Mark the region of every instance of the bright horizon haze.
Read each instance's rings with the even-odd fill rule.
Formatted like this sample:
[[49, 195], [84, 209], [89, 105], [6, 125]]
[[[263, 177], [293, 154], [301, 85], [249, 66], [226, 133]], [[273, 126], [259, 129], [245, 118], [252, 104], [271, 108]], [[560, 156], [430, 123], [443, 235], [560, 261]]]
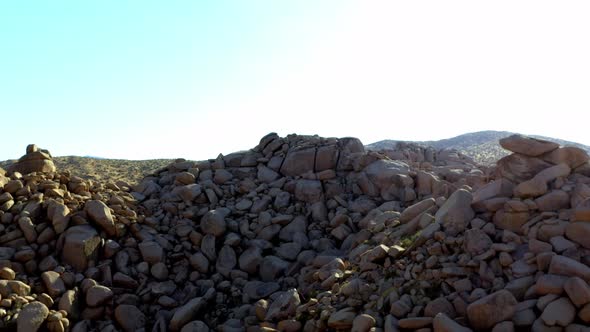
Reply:
[[123, 159], [183, 158], [199, 160], [254, 147], [265, 133], [276, 132], [283, 136], [293, 133], [336, 137], [355, 136], [366, 144], [385, 139], [410, 140], [436, 140], [482, 130], [495, 130], [553, 137], [590, 145], [590, 42], [590, 1], [385, 1], [314, 0], [286, 1], [87, 1], [56, 1], [0, 2], [0, 110], [3, 136], [0, 152], [0, 160], [16, 159], [23, 155], [27, 144], [34, 143], [49, 150], [54, 156], [73, 155]]

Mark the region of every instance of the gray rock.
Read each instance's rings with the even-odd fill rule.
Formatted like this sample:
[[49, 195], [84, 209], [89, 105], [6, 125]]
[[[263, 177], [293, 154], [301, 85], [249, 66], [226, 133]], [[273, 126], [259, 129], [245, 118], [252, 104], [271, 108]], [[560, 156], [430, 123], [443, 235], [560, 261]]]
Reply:
[[433, 322], [433, 326], [434, 332], [468, 332], [472, 331], [472, 330], [459, 324], [446, 315], [442, 312], [439, 312], [434, 318]]
[[117, 322], [125, 332], [134, 332], [140, 329], [145, 328], [146, 322], [146, 317], [136, 306], [132, 305], [123, 304], [118, 306], [115, 310], [115, 319]]
[[574, 306], [568, 298], [564, 298], [562, 297], [552, 302], [546, 307], [541, 316], [541, 318], [545, 324], [549, 326], [553, 326], [557, 325], [559, 326], [566, 327], [575, 320], [576, 310]]
[[107, 287], [99, 285], [96, 285], [89, 288], [86, 293], [86, 303], [88, 306], [95, 307], [105, 304], [112, 299], [114, 295], [112, 291]]
[[484, 297], [470, 304], [467, 308], [467, 316], [471, 326], [477, 329], [489, 329], [498, 323], [509, 319], [514, 315], [517, 302], [513, 295], [504, 289], [499, 291]]
[[508, 137], [500, 139], [499, 143], [503, 148], [513, 152], [522, 154], [527, 156], [536, 157], [556, 149], [559, 147], [559, 144], [552, 142], [548, 141], [520, 135], [515, 134]]
[[317, 202], [321, 200], [323, 194], [323, 190], [321, 182], [316, 180], [298, 180], [295, 187], [295, 199], [305, 202], [313, 203]]
[[163, 261], [164, 257], [164, 253], [163, 249], [157, 242], [153, 241], [144, 241], [139, 244], [139, 248], [144, 261], [150, 264], [155, 264]]
[[100, 247], [101, 239], [95, 229], [89, 225], [71, 226], [65, 233], [63, 249], [61, 255], [63, 261], [71, 266], [78, 271], [83, 271], [87, 268], [89, 261], [96, 260]]
[[268, 309], [265, 320], [269, 321], [285, 319], [294, 316], [297, 308], [301, 303], [299, 295], [296, 289], [288, 289], [290, 290], [281, 293], [272, 303]]
[[211, 234], [218, 237], [224, 234], [227, 228], [225, 218], [227, 214], [227, 210], [218, 209], [220, 210], [212, 210], [208, 212], [202, 217], [200, 225], [203, 233], [207, 234]]
[[473, 256], [479, 255], [483, 253], [489, 249], [493, 243], [493, 242], [490, 238], [485, 232], [480, 229], [470, 229], [465, 232], [465, 237], [463, 246], [465, 251]]
[[90, 219], [98, 225], [110, 236], [116, 236], [117, 232], [113, 217], [108, 206], [102, 202], [97, 200], [90, 200], [86, 202], [84, 209], [88, 215]]
[[34, 301], [25, 305], [22, 309], [19, 314], [16, 322], [17, 328], [17, 332], [33, 332], [38, 331], [49, 314], [49, 310], [46, 305], [38, 301]]
[[265, 298], [269, 296], [280, 289], [280, 285], [276, 282], [249, 281], [244, 285], [243, 292], [252, 300], [257, 300], [263, 298]]
[[471, 193], [463, 189], [459, 189], [452, 194], [449, 198], [437, 212], [435, 215], [435, 221], [443, 225], [445, 232], [449, 235], [454, 236], [465, 230], [466, 225], [472, 220], [475, 214], [471, 207], [472, 197]]
[[211, 288], [202, 297], [198, 297], [189, 301], [185, 304], [177, 309], [174, 313], [170, 322], [169, 328], [173, 331], [178, 331], [193, 319], [207, 304], [210, 301], [214, 298], [216, 294], [215, 289]]
[[52, 271], [46, 271], [41, 274], [41, 277], [49, 295], [54, 298], [57, 297], [66, 291], [65, 285], [63, 281], [60, 277], [59, 273]]
[[277, 280], [278, 277], [282, 275], [289, 265], [289, 263], [275, 256], [267, 256], [263, 258], [260, 266], [259, 271], [260, 276], [263, 281], [272, 281]]

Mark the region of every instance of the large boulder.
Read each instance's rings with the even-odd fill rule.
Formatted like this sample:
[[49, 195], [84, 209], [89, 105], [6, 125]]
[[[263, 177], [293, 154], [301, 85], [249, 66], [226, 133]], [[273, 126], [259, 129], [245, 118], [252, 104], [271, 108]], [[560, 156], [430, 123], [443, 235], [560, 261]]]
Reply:
[[566, 229], [566, 235], [569, 239], [587, 249], [590, 249], [590, 222], [586, 222], [582, 221], [583, 222], [575, 222], [569, 223]]
[[293, 149], [288, 152], [286, 156], [280, 171], [283, 175], [288, 176], [295, 176], [303, 174], [309, 172], [314, 172], [315, 162], [316, 148], [303, 148], [301, 149]]
[[49, 151], [43, 149], [39, 149], [35, 144], [28, 145], [26, 150], [26, 154], [20, 158], [17, 162], [9, 166], [8, 169], [9, 172], [19, 172], [25, 174], [36, 172], [47, 172], [45, 173], [55, 172], [56, 170], [52, 157]]
[[464, 231], [467, 224], [472, 220], [475, 215], [475, 213], [471, 207], [472, 199], [472, 194], [468, 191], [464, 189], [459, 189], [453, 193], [435, 214], [435, 221], [443, 226], [446, 233], [452, 236], [454, 236]]
[[545, 140], [537, 139], [530, 137], [523, 136], [518, 134], [515, 134], [505, 138], [499, 140], [500, 145], [505, 149], [510, 151], [532, 157], [536, 157], [556, 149], [559, 147], [559, 144]]
[[520, 183], [531, 179], [542, 170], [552, 166], [552, 164], [541, 159], [520, 154], [511, 154], [499, 160], [496, 166], [496, 176], [505, 178], [515, 183]]
[[470, 304], [467, 308], [467, 316], [472, 327], [476, 329], [481, 329], [483, 330], [492, 328], [496, 324], [505, 320], [510, 320], [515, 313], [517, 301], [509, 291], [505, 290], [501, 290], [499, 291], [484, 297]]
[[318, 202], [322, 199], [323, 190], [321, 182], [317, 180], [309, 180], [301, 179], [303, 180], [298, 180], [295, 186], [295, 198], [301, 201], [306, 202], [313, 203]]
[[17, 332], [33, 332], [38, 331], [45, 320], [49, 314], [49, 310], [46, 305], [38, 301], [34, 301], [25, 305], [20, 312], [17, 319]]
[[557, 164], [564, 163], [568, 165], [572, 169], [587, 163], [590, 159], [586, 151], [576, 147], [561, 147], [543, 156], [542, 159], [553, 164]]
[[97, 257], [101, 241], [100, 237], [94, 228], [89, 225], [80, 225], [69, 228], [64, 234], [63, 247], [61, 255], [64, 262], [70, 265], [78, 271], [82, 272], [87, 268], [90, 260], [95, 260]]
[[101, 229], [105, 231], [107, 235], [112, 236], [116, 236], [117, 232], [115, 224], [113, 217], [109, 208], [106, 204], [101, 201], [95, 200], [90, 200], [86, 202], [84, 209], [91, 221], [95, 222]]

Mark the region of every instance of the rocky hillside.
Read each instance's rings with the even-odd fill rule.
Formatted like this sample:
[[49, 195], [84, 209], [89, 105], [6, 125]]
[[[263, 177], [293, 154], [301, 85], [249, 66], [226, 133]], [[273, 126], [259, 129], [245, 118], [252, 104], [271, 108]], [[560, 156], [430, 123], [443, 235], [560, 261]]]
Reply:
[[[53, 161], [56, 167], [61, 171], [68, 171], [73, 174], [84, 179], [104, 182], [111, 181], [125, 181], [129, 183], [137, 183], [147, 174], [165, 166], [174, 160], [163, 159], [147, 160], [130, 160], [108, 159], [92, 157], [64, 156], [62, 157], [53, 157]], [[0, 162], [0, 167], [7, 168], [16, 161], [14, 160], [9, 160]]]
[[[465, 155], [470, 157], [480, 164], [490, 165], [509, 154], [508, 150], [503, 149], [498, 142], [501, 139], [515, 134], [514, 133], [503, 131], [482, 131], [480, 132], [468, 133], [448, 139], [433, 141], [408, 142], [426, 146], [430, 146], [438, 150], [445, 149], [456, 150]], [[402, 141], [390, 140], [385, 140], [366, 145], [369, 150], [388, 150], [395, 149], [396, 144]], [[540, 136], [530, 136], [535, 138], [552, 141], [564, 146], [574, 146], [582, 149], [590, 153], [590, 146], [568, 141]]]
[[27, 154], [5, 171], [0, 169], [0, 329], [23, 331], [383, 331], [587, 331], [590, 324], [590, 159], [584, 150], [516, 135], [499, 142], [512, 153], [498, 161], [495, 168], [482, 167], [458, 153], [406, 145], [388, 155], [365, 150], [359, 139], [269, 134], [250, 150], [199, 162], [177, 160], [147, 176], [137, 185], [86, 180], [57, 169], [48, 151], [28, 146]]

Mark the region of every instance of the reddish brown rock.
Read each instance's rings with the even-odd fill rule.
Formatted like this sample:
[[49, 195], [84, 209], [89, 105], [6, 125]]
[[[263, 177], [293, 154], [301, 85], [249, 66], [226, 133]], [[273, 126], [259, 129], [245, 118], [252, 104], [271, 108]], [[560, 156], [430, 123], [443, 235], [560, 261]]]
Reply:
[[576, 147], [562, 147], [552, 151], [542, 156], [542, 159], [549, 162], [553, 164], [557, 164], [564, 163], [573, 169], [586, 163], [590, 160], [590, 158], [586, 152], [586, 151]]
[[456, 235], [465, 230], [466, 225], [472, 220], [475, 214], [471, 207], [472, 197], [471, 193], [463, 189], [459, 189], [452, 194], [449, 198], [437, 212], [435, 215], [436, 222], [442, 224], [447, 234], [452, 235]]
[[286, 176], [295, 176], [303, 174], [309, 172], [314, 172], [316, 148], [302, 148], [300, 149], [293, 149], [288, 152], [286, 157], [280, 170], [281, 173]]
[[9, 166], [8, 169], [9, 172], [18, 172], [22, 174], [26, 174], [36, 172], [43, 172], [48, 173], [57, 171], [51, 155], [47, 150], [39, 149], [36, 145], [32, 144], [27, 147], [26, 154], [19, 159], [16, 163]]
[[467, 308], [467, 316], [471, 325], [476, 329], [490, 329], [496, 324], [505, 320], [509, 320], [514, 315], [517, 302], [513, 295], [509, 292], [505, 290], [502, 290], [484, 297], [470, 304]]
[[588, 282], [590, 279], [590, 267], [584, 264], [567, 257], [559, 255], [555, 255], [552, 259], [549, 268], [549, 273], [565, 276], [576, 277], [576, 276], [581, 278]]
[[554, 190], [536, 199], [535, 198], [535, 203], [540, 211], [552, 211], [569, 208], [570, 198], [567, 192], [560, 190]]
[[548, 141], [520, 135], [515, 134], [508, 137], [500, 139], [499, 144], [505, 149], [517, 153], [532, 157], [536, 157], [556, 149], [559, 147], [559, 144]]
[[88, 225], [72, 226], [65, 232], [63, 248], [61, 256], [65, 263], [69, 264], [75, 269], [79, 271], [83, 271], [87, 268], [89, 261], [94, 260], [97, 258], [99, 248], [101, 240], [94, 228]]
[[515, 183], [520, 183], [532, 179], [536, 174], [545, 169], [552, 166], [552, 164], [541, 159], [518, 154], [512, 154], [499, 160], [496, 167], [496, 176], [500, 178], [505, 178]]
[[590, 221], [590, 198], [586, 198], [581, 202], [577, 204], [578, 205], [574, 207], [573, 215], [572, 213], [571, 221]]
[[585, 248], [590, 249], [590, 222], [571, 222], [567, 227], [565, 233], [568, 239], [580, 245]]

